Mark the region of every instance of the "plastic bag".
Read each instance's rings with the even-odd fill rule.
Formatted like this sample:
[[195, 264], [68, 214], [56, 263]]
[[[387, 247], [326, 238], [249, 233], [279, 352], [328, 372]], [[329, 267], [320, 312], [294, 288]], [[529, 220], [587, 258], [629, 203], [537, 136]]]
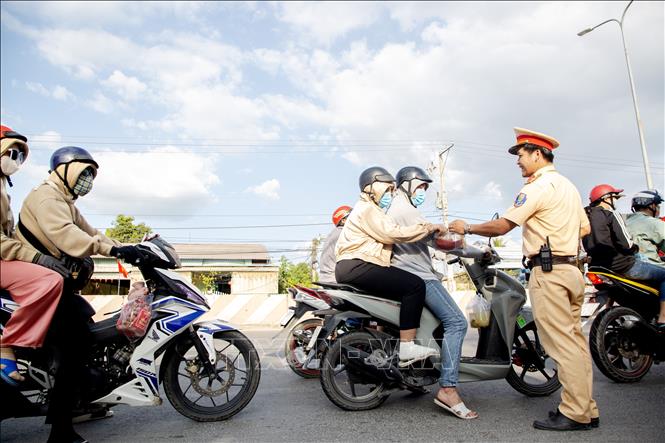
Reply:
[[151, 305], [152, 297], [148, 290], [143, 282], [135, 282], [130, 290], [126, 301], [121, 310], [120, 315], [116, 323], [116, 329], [132, 340], [142, 337], [146, 334], [150, 321], [152, 312]]
[[486, 299], [479, 294], [478, 293], [468, 304], [466, 309], [471, 327], [478, 328], [485, 327], [489, 325], [491, 305]]
[[450, 232], [447, 232], [443, 235], [437, 236], [435, 239], [436, 246], [442, 250], [447, 251], [464, 248], [464, 237], [458, 234]]

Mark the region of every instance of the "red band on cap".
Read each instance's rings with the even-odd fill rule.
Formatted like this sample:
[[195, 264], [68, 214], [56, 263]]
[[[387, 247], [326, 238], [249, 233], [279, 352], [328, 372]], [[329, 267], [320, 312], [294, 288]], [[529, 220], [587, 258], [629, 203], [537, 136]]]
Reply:
[[517, 138], [517, 144], [530, 143], [547, 149], [551, 151], [554, 149], [553, 144], [547, 140], [533, 135], [518, 135]]

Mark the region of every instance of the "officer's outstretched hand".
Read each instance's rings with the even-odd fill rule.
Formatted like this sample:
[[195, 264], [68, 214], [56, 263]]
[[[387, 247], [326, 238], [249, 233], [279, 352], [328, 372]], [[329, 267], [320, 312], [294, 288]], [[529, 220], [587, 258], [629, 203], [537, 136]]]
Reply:
[[466, 234], [465, 233], [465, 227], [466, 223], [462, 220], [455, 220], [449, 224], [449, 231], [455, 233], [462, 235]]
[[52, 256], [38, 253], [33, 260], [33, 264], [34, 263], [52, 270], [58, 273], [64, 277], [62, 278], [71, 278], [71, 273], [70, 269], [66, 266], [58, 259]]
[[133, 245], [127, 245], [129, 246], [113, 247], [111, 249], [111, 255], [124, 260], [124, 261], [133, 265], [137, 265], [140, 264], [144, 257], [143, 255], [137, 247]]

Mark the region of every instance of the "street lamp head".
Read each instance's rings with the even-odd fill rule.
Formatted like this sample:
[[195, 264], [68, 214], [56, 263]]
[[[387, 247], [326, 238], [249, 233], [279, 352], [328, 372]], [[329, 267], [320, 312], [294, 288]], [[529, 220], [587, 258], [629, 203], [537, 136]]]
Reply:
[[592, 28], [588, 28], [584, 30], [577, 33], [577, 35], [581, 37], [582, 36], [592, 31]]

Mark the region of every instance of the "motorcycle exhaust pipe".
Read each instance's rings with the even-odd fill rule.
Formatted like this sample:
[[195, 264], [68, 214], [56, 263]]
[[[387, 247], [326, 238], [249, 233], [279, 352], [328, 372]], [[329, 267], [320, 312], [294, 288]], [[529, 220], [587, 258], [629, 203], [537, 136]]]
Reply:
[[372, 381], [379, 380], [391, 384], [402, 382], [403, 378], [401, 373], [397, 367], [391, 364], [389, 360], [380, 362], [376, 362], [372, 355], [359, 349], [347, 346], [342, 346], [341, 352], [346, 364], [348, 370]]

